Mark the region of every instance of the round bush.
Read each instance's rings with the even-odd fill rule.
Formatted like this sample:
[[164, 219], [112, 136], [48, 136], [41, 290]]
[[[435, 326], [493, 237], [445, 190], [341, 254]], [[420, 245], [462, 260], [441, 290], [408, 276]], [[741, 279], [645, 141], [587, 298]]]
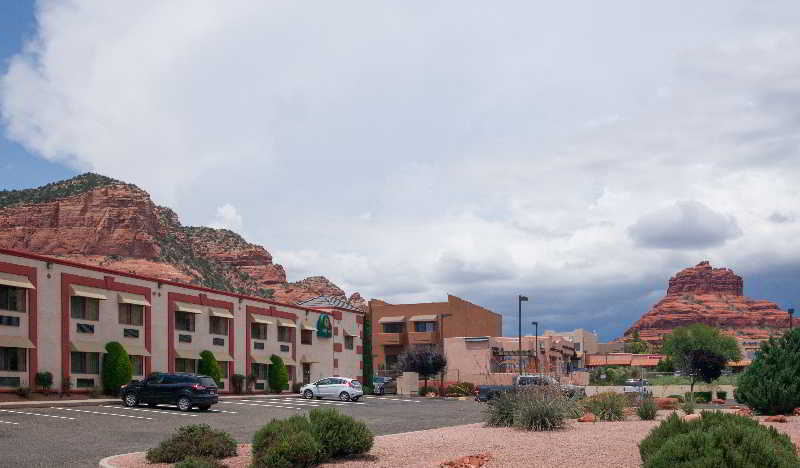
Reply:
[[202, 457], [197, 457], [193, 456], [185, 459], [179, 463], [175, 464], [175, 468], [225, 468], [226, 466], [217, 460], [212, 458]]
[[513, 416], [513, 425], [524, 430], [535, 431], [555, 430], [563, 428], [567, 416], [573, 415], [572, 409], [576, 406], [574, 402], [565, 396], [561, 389], [553, 386], [542, 386], [528, 389], [517, 393]]
[[800, 381], [797, 377], [800, 373], [800, 328], [796, 328], [777, 339], [772, 339], [762, 344], [753, 361], [738, 378], [738, 385], [734, 392], [735, 399], [763, 414], [791, 414], [794, 408], [800, 407]]
[[644, 468], [717, 467], [735, 468], [760, 467], [786, 468], [800, 466], [800, 460], [797, 456], [796, 449], [789, 437], [768, 426], [762, 425], [753, 419], [733, 414], [718, 412], [702, 412], [700, 420], [684, 421], [674, 413], [653, 430], [639, 445]]
[[113, 395], [117, 395], [121, 386], [127, 384], [131, 381], [133, 370], [131, 361], [128, 354], [119, 342], [112, 341], [105, 345], [106, 353], [102, 360], [102, 376], [103, 390], [106, 394]]
[[641, 420], [654, 420], [657, 414], [657, 405], [653, 397], [649, 395], [640, 398], [639, 406], [635, 409], [637, 414]]
[[252, 446], [253, 458], [256, 459], [263, 457], [271, 447], [279, 442], [285, 435], [301, 432], [312, 433], [311, 423], [305, 415], [295, 415], [286, 419], [280, 420], [274, 419], [257, 431], [254, 436]]
[[176, 463], [192, 456], [219, 459], [236, 456], [236, 442], [229, 434], [223, 431], [212, 429], [207, 423], [197, 425], [188, 425], [179, 427], [171, 437], [161, 442], [158, 447], [148, 450], [146, 456], [148, 461], [152, 463]]
[[302, 431], [289, 433], [285, 435], [278, 441], [267, 449], [264, 455], [258, 458], [254, 458], [252, 468], [299, 468], [308, 467], [316, 464], [319, 458], [321, 448], [319, 442], [310, 432]]
[[499, 427], [504, 426], [512, 426], [513, 422], [515, 406], [515, 394], [512, 392], [499, 392], [492, 397], [487, 403], [485, 410], [486, 425]]
[[623, 394], [612, 392], [602, 392], [586, 399], [583, 404], [586, 409], [591, 412], [601, 421], [623, 421], [625, 418], [624, 410], [628, 404], [628, 398]]
[[342, 414], [333, 409], [314, 409], [309, 412], [309, 417], [314, 435], [321, 445], [321, 460], [369, 452], [373, 444], [374, 438], [372, 433], [363, 422], [357, 421], [350, 416]]

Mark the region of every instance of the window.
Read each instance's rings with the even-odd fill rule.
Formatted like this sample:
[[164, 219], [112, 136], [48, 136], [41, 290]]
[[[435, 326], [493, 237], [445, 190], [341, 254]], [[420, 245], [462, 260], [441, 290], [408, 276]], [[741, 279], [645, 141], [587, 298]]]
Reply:
[[215, 346], [223, 346], [225, 345], [225, 341], [224, 338], [213, 338], [212, 343]]
[[144, 306], [133, 304], [119, 304], [119, 324], [138, 326], [142, 326], [143, 324]]
[[27, 357], [26, 349], [22, 348], [0, 347], [0, 371], [6, 371], [19, 372], [26, 371], [26, 355]]
[[95, 321], [99, 320], [99, 299], [75, 296], [71, 296], [71, 316], [74, 319], [89, 320]]
[[251, 323], [251, 335], [252, 339], [257, 339], [266, 340], [268, 335], [267, 334], [267, 324], [257, 323]]
[[178, 341], [180, 342], [187, 343], [191, 343], [192, 341], [192, 335], [180, 334], [178, 336]]
[[581, 343], [577, 342], [573, 344], [576, 352], [580, 352], [581, 350]]
[[4, 316], [0, 315], [0, 325], [5, 326], [14, 326], [19, 327], [20, 325], [20, 318], [15, 316]]
[[261, 382], [256, 382], [255, 385], [255, 389], [258, 390], [265, 390], [265, 383]]
[[415, 324], [415, 332], [435, 332], [437, 327], [436, 326], [436, 322], [430, 321], [416, 321]]
[[228, 319], [223, 317], [211, 316], [209, 322], [209, 333], [219, 335], [228, 335]]
[[99, 374], [99, 353], [93, 352], [71, 352], [71, 372], [75, 374]]
[[138, 338], [139, 336], [139, 331], [140, 330], [136, 329], [125, 328], [124, 330], [123, 328], [123, 337], [130, 338]]
[[175, 313], [175, 328], [178, 330], [194, 332], [195, 330], [195, 314], [186, 312], [179, 311]]
[[175, 366], [176, 372], [196, 373], [196, 360], [192, 359], [176, 358]]
[[83, 378], [80, 378], [76, 379], [76, 388], [93, 388], [95, 385], [95, 380], [93, 379]]
[[77, 333], [94, 334], [94, 325], [90, 324], [78, 323], [76, 325], [76, 329]]
[[397, 322], [395, 323], [383, 323], [382, 325], [383, 333], [403, 333], [405, 328], [403, 322]]
[[130, 360], [133, 368], [133, 376], [144, 376], [144, 356], [129, 355]]
[[286, 327], [280, 326], [278, 328], [278, 334], [277, 341], [282, 342], [291, 342], [290, 327]]
[[251, 369], [252, 373], [256, 378], [258, 380], [267, 380], [268, 376], [268, 365], [260, 363], [252, 363]]
[[8, 387], [15, 388], [21, 386], [21, 381], [20, 377], [10, 377], [4, 376], [0, 378], [0, 387]]
[[312, 336], [313, 332], [310, 330], [301, 330], [301, 344], [307, 345], [311, 345], [312, 343]]
[[345, 335], [344, 340], [345, 348], [349, 350], [355, 349], [354, 348], [354, 338], [353, 336]]
[[0, 309], [19, 312], [26, 312], [26, 305], [27, 293], [26, 289], [0, 285]]
[[262, 342], [254, 342], [253, 345], [254, 349], [258, 350], [262, 350], [265, 349], [265, 344]]

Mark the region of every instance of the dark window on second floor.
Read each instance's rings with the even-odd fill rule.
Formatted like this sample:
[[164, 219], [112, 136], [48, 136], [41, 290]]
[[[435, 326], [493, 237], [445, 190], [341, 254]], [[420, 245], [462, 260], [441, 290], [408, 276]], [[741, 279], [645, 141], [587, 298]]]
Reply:
[[76, 331], [79, 333], [92, 334], [94, 334], [94, 325], [90, 324], [81, 323], [77, 323]]
[[266, 340], [268, 336], [268, 328], [267, 324], [259, 323], [251, 323], [251, 339], [259, 339]]
[[194, 332], [195, 330], [195, 314], [193, 313], [179, 311], [175, 313], [175, 328], [178, 330]]
[[20, 325], [20, 318], [16, 316], [4, 316], [0, 315], [0, 326], [14, 326], [19, 327]]
[[224, 317], [211, 316], [209, 322], [209, 333], [219, 335], [228, 335], [228, 319]]
[[311, 345], [312, 344], [312, 340], [313, 332], [310, 330], [302, 330], [301, 333], [301, 344], [307, 345]]
[[137, 329], [131, 329], [127, 328], [123, 330], [123, 335], [124, 337], [133, 338], [138, 338], [139, 336], [139, 330]]
[[99, 310], [100, 300], [95, 298], [89, 298], [77, 296], [72, 296], [70, 300], [71, 310], [71, 318], [75, 319], [97, 321], [99, 320]]
[[383, 333], [403, 333], [405, 329], [405, 324], [402, 322], [395, 322], [391, 323], [382, 323], [382, 329]]
[[261, 350], [265, 349], [265, 346], [263, 342], [254, 342], [253, 345], [254, 345], [254, 349]]
[[26, 312], [26, 308], [27, 290], [23, 288], [19, 288], [2, 285], [0, 285], [0, 309], [19, 312]]
[[345, 335], [344, 340], [344, 344], [346, 349], [351, 350], [354, 348], [354, 338], [353, 336]]
[[213, 338], [212, 343], [216, 346], [223, 346], [225, 345], [225, 341], [224, 338]]
[[192, 335], [180, 334], [178, 336], [178, 341], [180, 342], [187, 343], [191, 343], [192, 341]]
[[144, 306], [133, 304], [119, 304], [119, 315], [118, 319], [120, 324], [136, 326], [142, 326], [143, 324]]
[[416, 321], [415, 324], [415, 332], [436, 332], [436, 322], [430, 321], [421, 322], [423, 321]]
[[291, 342], [291, 334], [294, 330], [293, 328], [280, 326], [278, 328], [278, 334], [277, 341], [282, 342]]

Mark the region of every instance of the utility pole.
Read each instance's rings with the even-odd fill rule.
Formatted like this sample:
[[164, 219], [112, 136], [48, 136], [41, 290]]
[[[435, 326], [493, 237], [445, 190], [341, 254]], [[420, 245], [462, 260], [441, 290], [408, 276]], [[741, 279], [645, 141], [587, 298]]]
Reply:
[[794, 308], [790, 308], [787, 310], [789, 317], [789, 330], [791, 331], [793, 327], [793, 320]]
[[519, 295], [518, 298], [518, 349], [519, 357], [518, 355], [519, 363], [519, 374], [522, 375], [522, 346], [521, 323], [522, 323], [521, 316], [521, 303], [524, 301], [528, 301], [528, 296]]
[[533, 321], [531, 324], [535, 326], [535, 345], [534, 354], [536, 365], [536, 369], [537, 373], [541, 373], [540, 367], [539, 364], [539, 359], [538, 355], [539, 351], [538, 344], [538, 321]]

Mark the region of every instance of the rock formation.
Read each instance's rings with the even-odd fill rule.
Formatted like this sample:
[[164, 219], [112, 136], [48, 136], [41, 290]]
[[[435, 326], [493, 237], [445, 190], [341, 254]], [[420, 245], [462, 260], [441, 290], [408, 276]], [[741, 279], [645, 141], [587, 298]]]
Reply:
[[322, 276], [315, 276], [296, 283], [287, 283], [284, 267], [274, 263], [271, 255], [264, 247], [249, 243], [231, 230], [182, 226], [177, 215], [171, 209], [155, 205], [148, 193], [134, 185], [98, 175], [89, 173], [34, 189], [0, 191], [0, 247], [59, 257], [78, 262], [165, 279], [202, 285], [208, 287], [294, 302], [326, 294], [346, 299], [345, 292]]
[[670, 333], [673, 328], [694, 323], [702, 323], [720, 328], [730, 334], [744, 338], [763, 339], [788, 329], [788, 315], [773, 302], [766, 300], [756, 300], [743, 296], [743, 279], [728, 268], [713, 268], [708, 261], [704, 261], [693, 267], [684, 269], [670, 279], [666, 297], [659, 302], [629, 329], [624, 333], [627, 338], [637, 329], [642, 340], [655, 343], [661, 341], [663, 335]]

